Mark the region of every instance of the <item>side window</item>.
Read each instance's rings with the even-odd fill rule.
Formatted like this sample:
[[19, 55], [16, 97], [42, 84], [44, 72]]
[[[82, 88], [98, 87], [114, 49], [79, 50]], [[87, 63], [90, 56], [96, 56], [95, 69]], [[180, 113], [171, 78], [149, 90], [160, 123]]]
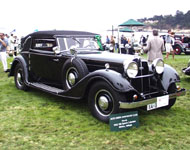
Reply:
[[53, 51], [53, 47], [57, 46], [56, 45], [55, 39], [33, 39], [32, 43], [32, 47], [31, 48], [33, 49], [47, 51]]
[[66, 50], [66, 47], [64, 38], [58, 38], [58, 44], [61, 50]]

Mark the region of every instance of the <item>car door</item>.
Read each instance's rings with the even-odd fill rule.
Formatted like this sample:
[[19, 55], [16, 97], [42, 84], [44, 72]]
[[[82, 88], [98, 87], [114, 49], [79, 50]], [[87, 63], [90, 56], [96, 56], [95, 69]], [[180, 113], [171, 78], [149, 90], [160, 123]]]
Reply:
[[56, 43], [55, 39], [41, 39], [37, 38], [39, 39], [33, 39], [32, 41], [32, 45], [30, 51], [30, 63], [31, 71], [39, 80], [44, 82], [45, 80], [47, 83], [51, 83], [51, 82], [60, 80], [61, 68], [61, 57], [60, 55], [56, 55], [53, 51], [53, 47], [57, 46], [56, 45]]

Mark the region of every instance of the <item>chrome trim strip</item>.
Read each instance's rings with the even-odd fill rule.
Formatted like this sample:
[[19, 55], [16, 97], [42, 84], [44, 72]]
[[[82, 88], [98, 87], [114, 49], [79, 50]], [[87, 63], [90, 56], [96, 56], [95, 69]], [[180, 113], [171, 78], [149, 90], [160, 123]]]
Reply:
[[[153, 98], [141, 101], [135, 102], [130, 102], [132, 103], [126, 102], [121, 102], [120, 100], [119, 104], [120, 102], [120, 108], [125, 109], [129, 109], [136, 108], [148, 105], [149, 104], [155, 103], [157, 101], [157, 97]], [[175, 93], [169, 94], [169, 100], [170, 100], [179, 96], [181, 96], [185, 95], [186, 91], [185, 89], [182, 89], [180, 90]]]
[[133, 78], [130, 79], [133, 79], [146, 78], [154, 76], [154, 74], [149, 74], [147, 75], [137, 76]]

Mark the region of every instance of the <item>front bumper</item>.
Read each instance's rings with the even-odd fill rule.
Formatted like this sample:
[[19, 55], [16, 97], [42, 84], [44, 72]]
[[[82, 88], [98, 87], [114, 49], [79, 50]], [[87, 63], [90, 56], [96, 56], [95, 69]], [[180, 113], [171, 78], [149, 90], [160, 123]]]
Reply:
[[188, 68], [183, 68], [182, 71], [184, 74], [189, 75], [190, 75], [190, 67], [186, 67]]
[[[157, 102], [157, 97], [156, 97], [154, 98], [153, 98], [141, 101], [135, 102], [130, 102], [132, 103], [126, 102], [119, 102], [120, 104], [120, 108], [125, 109], [130, 109], [142, 107], [147, 105], [150, 104]], [[185, 95], [186, 91], [185, 89], [181, 89], [179, 90], [175, 93], [169, 94], [169, 100], [171, 100], [179, 96], [181, 96]]]

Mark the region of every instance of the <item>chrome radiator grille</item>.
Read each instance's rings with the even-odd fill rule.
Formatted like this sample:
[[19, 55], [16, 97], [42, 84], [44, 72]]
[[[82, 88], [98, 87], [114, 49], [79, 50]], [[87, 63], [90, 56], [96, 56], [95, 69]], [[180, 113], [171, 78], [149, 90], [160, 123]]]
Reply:
[[149, 69], [148, 62], [146, 61], [142, 61], [140, 58], [137, 62], [138, 66], [139, 66], [139, 70], [136, 78], [132, 79], [131, 78], [131, 83], [134, 88], [139, 92], [142, 93], [146, 93], [150, 92], [151, 88], [150, 90], [151, 84], [150, 86], [151, 81], [150, 80], [152, 79], [149, 79], [153, 76], [149, 74]]

